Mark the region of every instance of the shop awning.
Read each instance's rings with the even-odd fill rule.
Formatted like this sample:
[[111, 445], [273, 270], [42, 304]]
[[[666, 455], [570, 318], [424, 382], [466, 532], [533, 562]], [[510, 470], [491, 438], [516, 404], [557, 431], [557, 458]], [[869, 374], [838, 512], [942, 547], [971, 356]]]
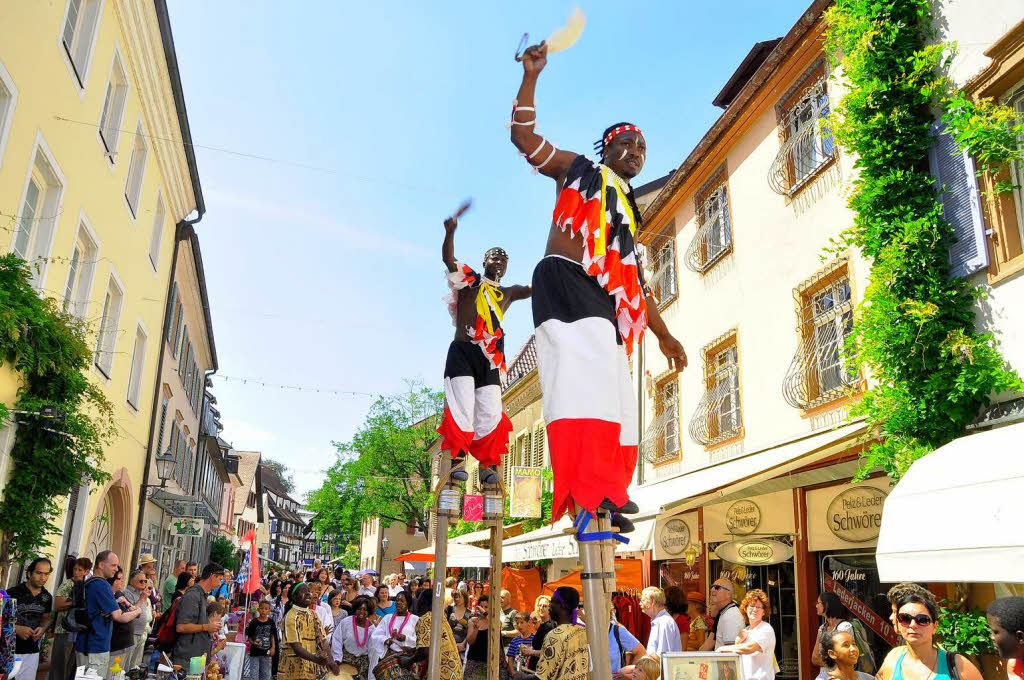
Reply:
[[1024, 488], [1024, 423], [1018, 423], [957, 439], [914, 462], [887, 498], [884, 506], [876, 556], [881, 581], [1024, 583], [1024, 531], [1020, 526], [1020, 506]]
[[693, 508], [713, 503], [736, 491], [829, 457], [849, 446], [849, 441], [866, 431], [866, 425], [862, 422], [856, 422], [823, 432], [809, 435], [801, 439], [770, 447], [712, 466], [699, 469], [671, 480], [664, 488], [661, 484], [644, 491], [645, 504], [652, 505], [651, 494], [660, 497], [662, 514], [674, 514]]
[[[506, 563], [531, 561], [543, 559], [576, 558], [579, 554], [577, 542], [572, 534], [564, 531], [572, 527], [572, 519], [567, 515], [554, 524], [504, 541], [502, 551], [502, 561]], [[625, 536], [630, 540], [628, 544], [616, 543], [616, 553], [619, 554], [650, 549], [655, 521], [651, 519], [635, 522], [635, 531]]]
[[[464, 567], [491, 568], [491, 556], [490, 551], [464, 544], [449, 542], [447, 546], [446, 567]], [[431, 545], [424, 548], [403, 554], [395, 558], [394, 561], [413, 562], [428, 562], [433, 563], [435, 559], [435, 547]]]

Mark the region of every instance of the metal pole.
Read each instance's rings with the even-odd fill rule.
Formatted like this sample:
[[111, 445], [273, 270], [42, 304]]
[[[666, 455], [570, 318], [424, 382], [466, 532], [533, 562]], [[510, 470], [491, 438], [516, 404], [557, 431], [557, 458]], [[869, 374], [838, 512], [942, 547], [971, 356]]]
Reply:
[[432, 511], [435, 518], [435, 529], [434, 545], [435, 549], [432, 615], [431, 616], [431, 633], [428, 663], [428, 678], [432, 680], [451, 680], [440, 678], [440, 647], [442, 631], [442, 621], [444, 614], [444, 583], [446, 571], [447, 553], [448, 511], [441, 509], [441, 492], [447, 488], [458, 489], [451, 482], [449, 476], [451, 465], [451, 459], [449, 453], [443, 450], [439, 453], [438, 476], [439, 481]]
[[[612, 680], [608, 641], [608, 635], [610, 608], [610, 596], [614, 589], [615, 578], [614, 563], [608, 564], [605, 541], [579, 541], [579, 552], [582, 564], [581, 583], [587, 623], [586, 629], [591, 663], [591, 670], [588, 680]], [[592, 523], [597, 523], [598, 527], [587, 531], [611, 531], [610, 522], [607, 512], [600, 512]]]

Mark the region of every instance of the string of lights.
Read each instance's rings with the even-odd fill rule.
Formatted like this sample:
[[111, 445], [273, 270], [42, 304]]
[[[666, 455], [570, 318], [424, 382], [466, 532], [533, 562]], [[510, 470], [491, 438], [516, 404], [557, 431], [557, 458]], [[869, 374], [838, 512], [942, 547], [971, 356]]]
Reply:
[[271, 382], [260, 378], [231, 376], [215, 373], [211, 377], [225, 381], [257, 386], [265, 388], [299, 392], [307, 392], [348, 396], [361, 396], [373, 398], [378, 398], [382, 395], [373, 393], [324, 387], [296, 385], [288, 385]]

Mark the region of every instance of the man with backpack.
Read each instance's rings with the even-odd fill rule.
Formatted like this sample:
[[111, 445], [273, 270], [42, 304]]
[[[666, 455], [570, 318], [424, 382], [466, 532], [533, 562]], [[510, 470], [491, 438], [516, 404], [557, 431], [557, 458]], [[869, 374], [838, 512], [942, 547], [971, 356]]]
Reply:
[[74, 638], [66, 624], [67, 619], [74, 604], [73, 589], [76, 584], [82, 584], [94, 565], [88, 557], [79, 557], [73, 561], [72, 576], [61, 582], [54, 594], [54, 611], [56, 615], [55, 633], [53, 638], [50, 656], [51, 664], [47, 680], [68, 680], [75, 675]]
[[108, 678], [111, 661], [109, 657], [113, 622], [130, 623], [142, 613], [135, 605], [124, 612], [115, 599], [109, 579], [113, 579], [117, 574], [119, 563], [118, 555], [106, 549], [97, 555], [93, 576], [82, 583], [80, 587], [76, 585], [73, 589], [74, 602], [66, 626], [73, 625], [76, 633], [75, 649], [78, 666], [92, 667], [101, 678]]
[[[187, 669], [191, 658], [210, 653], [212, 646], [211, 634], [219, 631], [221, 627], [220, 622], [210, 623], [207, 614], [207, 596], [223, 581], [225, 568], [216, 563], [208, 563], [202, 571], [201, 578], [179, 598], [168, 615], [173, 617], [174, 629], [177, 635], [171, 657], [173, 663]], [[160, 638], [162, 643], [164, 637], [162, 629]]]
[[27, 678], [34, 678], [38, 667], [40, 651], [40, 641], [49, 623], [53, 601], [52, 597], [45, 587], [52, 570], [52, 563], [47, 557], [33, 559], [28, 568], [26, 581], [8, 590], [8, 595], [17, 602], [17, 614], [14, 627], [16, 635], [15, 653], [21, 656], [23, 664], [20, 674]]

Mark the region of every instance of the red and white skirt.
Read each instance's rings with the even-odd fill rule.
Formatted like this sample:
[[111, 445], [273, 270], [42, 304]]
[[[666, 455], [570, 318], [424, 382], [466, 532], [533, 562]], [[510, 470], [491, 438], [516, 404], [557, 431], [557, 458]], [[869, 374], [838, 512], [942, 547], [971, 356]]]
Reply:
[[446, 361], [444, 375], [445, 407], [442, 423], [437, 430], [442, 438], [441, 449], [450, 451], [453, 459], [461, 450], [471, 454], [483, 465], [498, 465], [502, 454], [507, 452], [509, 435], [512, 430], [512, 423], [502, 407], [499, 369], [493, 368], [480, 348], [473, 342], [456, 340], [450, 344]]
[[543, 407], [554, 480], [552, 522], [573, 509], [574, 503], [593, 513], [605, 498], [621, 506], [628, 500], [627, 490], [636, 466], [638, 447], [637, 407], [624, 344], [617, 330], [614, 300], [580, 264], [559, 256], [546, 256], [534, 269], [532, 302]]

